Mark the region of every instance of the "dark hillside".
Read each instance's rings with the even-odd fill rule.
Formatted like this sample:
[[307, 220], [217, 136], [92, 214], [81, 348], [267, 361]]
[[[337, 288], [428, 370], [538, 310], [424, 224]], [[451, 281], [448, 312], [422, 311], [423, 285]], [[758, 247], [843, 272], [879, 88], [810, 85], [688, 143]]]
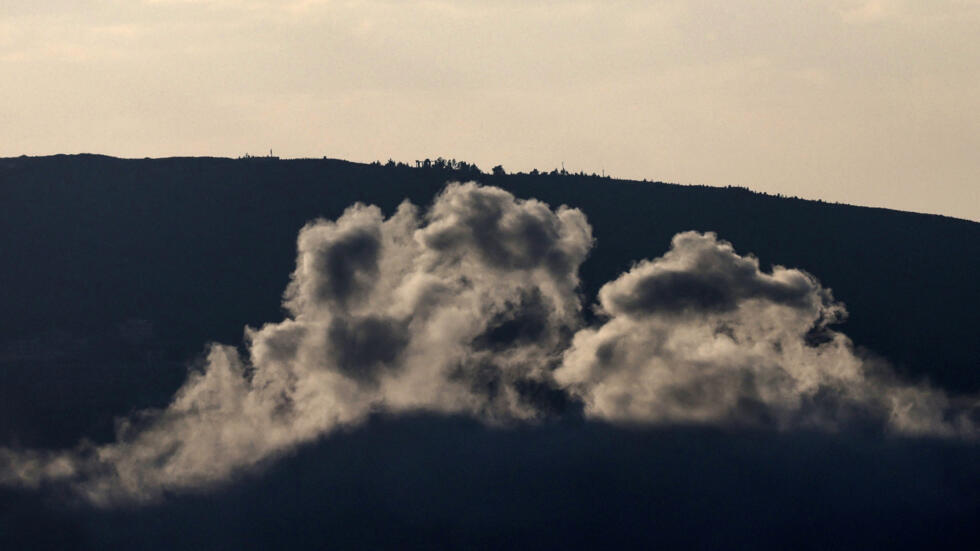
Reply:
[[293, 268], [296, 231], [311, 218], [337, 216], [355, 200], [379, 205], [389, 214], [403, 198], [425, 205], [447, 180], [474, 179], [506, 188], [517, 195], [582, 208], [593, 225], [598, 244], [583, 269], [586, 296], [591, 302], [598, 287], [640, 259], [662, 255], [674, 233], [685, 230], [715, 231], [743, 253], [755, 253], [765, 266], [780, 264], [810, 270], [848, 306], [851, 316], [843, 329], [856, 343], [890, 359], [902, 373], [958, 391], [980, 391], [980, 340], [976, 336], [980, 306], [980, 224], [957, 219], [769, 196], [735, 188], [692, 187], [563, 174], [486, 175], [475, 171], [359, 164], [336, 160], [283, 160], [196, 158], [129, 160], [89, 155], [0, 159], [0, 393], [0, 439], [38, 445], [70, 445], [80, 434], [109, 439], [112, 417], [146, 405], [162, 405], [185, 376], [185, 361], [201, 352], [206, 341], [240, 342], [243, 327], [281, 319], [280, 298]]

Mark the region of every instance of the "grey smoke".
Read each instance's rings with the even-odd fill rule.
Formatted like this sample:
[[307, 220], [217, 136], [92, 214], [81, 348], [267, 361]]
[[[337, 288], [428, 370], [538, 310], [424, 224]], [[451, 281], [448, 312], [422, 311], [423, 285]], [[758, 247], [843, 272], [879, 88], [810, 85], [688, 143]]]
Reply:
[[700, 423], [836, 430], [867, 422], [893, 433], [975, 437], [977, 431], [967, 415], [976, 402], [956, 403], [939, 391], [898, 381], [881, 366], [858, 356], [846, 336], [829, 327], [845, 317], [845, 310], [811, 274], [781, 267], [765, 273], [755, 258], [740, 255], [713, 234], [677, 234], [665, 256], [638, 264], [599, 291], [599, 323], [584, 326], [577, 271], [593, 245], [592, 231], [582, 211], [516, 198], [499, 188], [450, 183], [424, 214], [406, 201], [386, 220], [378, 207], [355, 204], [335, 221], [315, 220], [299, 232], [297, 265], [283, 299], [289, 318], [246, 331], [246, 358], [233, 347], [212, 344], [203, 368], [189, 377], [165, 410], [147, 411], [119, 422], [116, 442], [100, 446], [86, 445], [64, 452], [0, 449], [0, 482], [17, 485], [65, 484], [96, 505], [157, 499], [169, 492], [208, 488], [338, 428], [357, 424], [374, 411], [425, 411], [471, 415], [495, 424], [532, 421], [577, 408], [593, 419], [631, 423]]
[[770, 274], [762, 271], [756, 258], [739, 256], [731, 245], [711, 233], [684, 232], [673, 237], [670, 251], [653, 261], [643, 261], [599, 291], [599, 310], [607, 316], [602, 324], [579, 331], [554, 376], [558, 383], [586, 402], [586, 412], [594, 417], [630, 422], [717, 423], [764, 425], [783, 429], [805, 427], [835, 430], [857, 423], [872, 423], [898, 433], [944, 435], [975, 433], [967, 411], [959, 411], [942, 392], [921, 386], [904, 384], [877, 372], [885, 368], [857, 355], [848, 337], [828, 327], [846, 316], [845, 308], [811, 274], [775, 265]]
[[815, 300], [828, 304], [827, 313], [840, 309], [832, 305], [831, 294], [823, 292], [814, 278], [798, 270], [788, 270], [778, 266], [771, 275], [762, 273], [755, 258], [737, 256], [730, 244], [718, 242], [713, 234], [702, 235], [692, 232], [675, 235], [669, 252], [654, 261], [644, 261], [629, 272], [603, 288], [600, 294], [602, 305], [614, 314], [625, 314], [636, 317], [689, 314], [698, 317], [709, 314], [733, 311], [746, 301], [753, 299], [773, 304], [783, 304], [795, 309], [808, 309]]

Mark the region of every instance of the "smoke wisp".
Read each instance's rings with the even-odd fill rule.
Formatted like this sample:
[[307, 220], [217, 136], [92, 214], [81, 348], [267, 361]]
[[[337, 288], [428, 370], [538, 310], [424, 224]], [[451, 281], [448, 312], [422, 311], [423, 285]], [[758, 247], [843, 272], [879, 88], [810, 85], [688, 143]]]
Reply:
[[572, 412], [614, 423], [686, 423], [836, 430], [861, 425], [899, 434], [974, 437], [976, 400], [956, 401], [937, 390], [896, 380], [883, 365], [857, 355], [849, 339], [832, 328], [847, 312], [810, 273], [777, 266], [768, 273], [712, 233], [679, 233], [664, 256], [640, 262], [599, 291], [596, 324], [584, 323], [577, 273], [593, 244], [592, 230], [581, 210], [518, 199], [501, 189], [469, 183], [448, 185], [425, 213], [406, 201], [387, 219], [378, 207], [354, 204], [339, 219], [312, 221], [299, 232], [296, 267], [284, 296], [287, 319], [245, 331], [244, 358], [236, 347], [212, 344], [202, 368], [189, 377], [168, 406], [119, 421], [116, 441], [105, 445], [84, 444], [65, 452], [0, 449], [0, 482], [11, 485], [65, 484], [97, 506], [158, 499], [170, 492], [207, 488], [340, 427], [355, 425], [374, 412], [422, 411], [470, 415], [490, 423], [526, 422]]

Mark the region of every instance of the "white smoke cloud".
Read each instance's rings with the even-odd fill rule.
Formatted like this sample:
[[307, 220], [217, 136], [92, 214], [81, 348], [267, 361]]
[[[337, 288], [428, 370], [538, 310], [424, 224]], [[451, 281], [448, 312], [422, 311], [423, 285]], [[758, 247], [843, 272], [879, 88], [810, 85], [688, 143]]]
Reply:
[[942, 392], [900, 383], [856, 355], [847, 337], [828, 328], [846, 313], [810, 274], [780, 267], [764, 274], [754, 258], [741, 256], [713, 234], [680, 233], [665, 256], [640, 263], [599, 291], [600, 325], [583, 327], [577, 273], [593, 244], [591, 229], [581, 211], [513, 197], [503, 190], [471, 183], [448, 185], [424, 215], [406, 201], [388, 220], [377, 207], [354, 204], [336, 221], [316, 220], [299, 233], [297, 264], [283, 302], [290, 316], [282, 322], [246, 329], [247, 358], [234, 347], [212, 344], [203, 367], [186, 381], [169, 406], [120, 421], [115, 442], [61, 453], [0, 449], [0, 483], [30, 486], [53, 482], [68, 485], [94, 504], [155, 500], [170, 492], [207, 488], [337, 428], [356, 424], [374, 411], [425, 411], [468, 414], [492, 423], [534, 420], [561, 412], [562, 404], [579, 403], [589, 417], [616, 422], [749, 424], [781, 428], [812, 427], [832, 430], [870, 421], [897, 433], [975, 436], [975, 428]]
[[880, 372], [884, 367], [856, 355], [848, 337], [828, 327], [846, 316], [845, 308], [807, 272], [777, 266], [768, 274], [761, 271], [756, 258], [739, 256], [730, 244], [709, 233], [686, 232], [674, 236], [670, 250], [657, 260], [641, 262], [599, 291], [600, 310], [608, 318], [602, 325], [578, 331], [554, 379], [584, 399], [588, 415], [617, 421], [758, 424], [780, 428], [809, 427], [834, 430], [860, 423], [872, 423], [900, 433], [949, 435], [973, 431], [965, 412], [959, 417], [943, 392], [902, 384]]

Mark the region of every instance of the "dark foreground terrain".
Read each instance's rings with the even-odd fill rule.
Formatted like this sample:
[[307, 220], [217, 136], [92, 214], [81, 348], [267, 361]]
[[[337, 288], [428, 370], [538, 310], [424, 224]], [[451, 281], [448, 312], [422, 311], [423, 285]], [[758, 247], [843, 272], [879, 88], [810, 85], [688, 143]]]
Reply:
[[980, 499], [980, 454], [976, 449], [934, 441], [887, 440], [813, 434], [728, 433], [711, 429], [624, 429], [595, 424], [550, 425], [513, 430], [493, 430], [464, 419], [419, 417], [375, 420], [354, 432], [335, 434], [222, 491], [205, 495], [177, 496], [160, 505], [128, 510], [100, 511], [63, 505], [55, 495], [0, 493], [0, 545], [5, 549], [217, 549], [526, 548], [581, 549], [621, 548], [812, 549], [968, 549], [977, 538], [976, 505]]
[[[295, 234], [311, 218], [337, 216], [355, 200], [379, 205], [388, 214], [404, 199], [426, 205], [448, 180], [476, 180], [555, 205], [564, 203], [586, 212], [598, 242], [582, 271], [586, 303], [593, 302], [598, 287], [640, 259], [660, 256], [679, 230], [712, 231], [763, 262], [802, 268], [814, 274], [847, 305], [851, 318], [839, 328], [859, 346], [890, 361], [904, 378], [928, 381], [953, 393], [980, 392], [980, 285], [980, 224], [956, 219], [760, 195], [743, 189], [690, 187], [564, 174], [487, 175], [473, 170], [367, 165], [335, 160], [123, 159], [84, 155], [0, 160], [0, 445], [51, 448], [71, 446], [82, 437], [101, 443], [112, 439], [114, 418], [145, 407], [164, 406], [208, 341], [239, 343], [244, 326], [283, 319], [279, 300], [295, 261]], [[980, 487], [980, 452], [976, 444], [872, 436], [727, 432], [711, 429], [625, 429], [574, 420], [538, 427], [494, 431], [467, 420], [421, 417], [373, 420], [367, 427], [335, 435], [214, 494], [176, 497], [149, 508], [102, 512], [68, 504], [57, 492], [0, 491], [0, 548], [221, 548], [360, 547], [425, 545], [594, 547], [635, 543], [722, 547], [969, 547], [976, 542]]]

